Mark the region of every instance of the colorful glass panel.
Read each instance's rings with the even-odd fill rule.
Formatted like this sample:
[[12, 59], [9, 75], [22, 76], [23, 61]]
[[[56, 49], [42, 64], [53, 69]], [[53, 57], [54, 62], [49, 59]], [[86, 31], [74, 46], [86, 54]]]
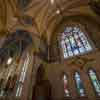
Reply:
[[62, 38], [61, 43], [62, 41], [64, 42], [60, 44], [62, 45], [63, 50], [64, 58], [73, 57], [71, 56], [82, 54], [84, 53], [92, 50], [92, 48], [90, 44], [87, 39], [87, 38], [83, 32], [81, 31], [79, 27], [66, 27], [65, 31], [62, 33], [62, 36], [61, 40]]
[[68, 88], [68, 82], [67, 75], [65, 73], [63, 76], [64, 88], [64, 93], [65, 97], [66, 97], [70, 96]]
[[75, 79], [77, 91], [80, 96], [85, 96], [84, 86], [83, 85], [82, 81], [80, 77], [80, 74], [77, 72], [75, 72]]
[[97, 95], [100, 96], [100, 81], [97, 79], [96, 74], [93, 70], [89, 70], [89, 76], [94, 87], [96, 92], [97, 92]]

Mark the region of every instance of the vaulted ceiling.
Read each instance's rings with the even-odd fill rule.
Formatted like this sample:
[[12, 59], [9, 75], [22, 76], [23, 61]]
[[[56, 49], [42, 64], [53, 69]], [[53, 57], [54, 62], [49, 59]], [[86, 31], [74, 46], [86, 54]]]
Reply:
[[[46, 38], [49, 43], [52, 35], [53, 33], [54, 35], [54, 30], [57, 30], [59, 23], [61, 23], [63, 20], [63, 18], [70, 18], [72, 16], [86, 16], [91, 17], [97, 21], [98, 22], [100, 22], [99, 17], [99, 16], [94, 13], [89, 5], [91, 0], [4, 0], [0, 0], [0, 31], [0, 36], [3, 36], [19, 28], [25, 29], [31, 32], [32, 34], [30, 35], [34, 36], [34, 34], [40, 37], [42, 37], [42, 36]], [[30, 19], [31, 17], [32, 24], [26, 25], [23, 20], [24, 15], [25, 16], [29, 16]], [[24, 1], [24, 3], [22, 3], [23, 1]], [[21, 1], [22, 1], [22, 2], [18, 2]]]

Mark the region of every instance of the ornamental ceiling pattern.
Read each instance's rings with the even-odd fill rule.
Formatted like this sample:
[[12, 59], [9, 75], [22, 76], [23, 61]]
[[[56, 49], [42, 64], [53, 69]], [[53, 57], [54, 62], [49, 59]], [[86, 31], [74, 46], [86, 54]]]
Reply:
[[54, 31], [57, 26], [62, 20], [62, 19], [66, 17], [66, 18], [70, 16], [89, 16], [95, 18], [96, 18], [97, 22], [99, 18], [91, 9], [90, 4], [90, 0], [20, 0], [20, 3], [19, 0], [0, 0], [0, 32], [0, 36], [7, 34], [15, 29], [20, 28], [25, 28], [31, 32], [36, 33], [37, 37], [38, 35], [39, 37], [44, 36], [47, 40], [49, 42], [52, 35]]

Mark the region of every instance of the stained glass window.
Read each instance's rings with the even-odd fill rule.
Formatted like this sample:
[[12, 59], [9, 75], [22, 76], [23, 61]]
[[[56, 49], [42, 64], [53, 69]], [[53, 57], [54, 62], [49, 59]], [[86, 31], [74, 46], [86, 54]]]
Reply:
[[25, 79], [27, 71], [28, 68], [30, 63], [29, 64], [30, 60], [30, 56], [28, 54], [23, 65], [20, 77], [19, 82], [18, 80], [17, 84], [16, 97], [20, 97], [22, 93], [23, 86]]
[[77, 91], [80, 97], [81, 96], [85, 96], [85, 92], [84, 87], [82, 81], [80, 77], [80, 74], [77, 72], [75, 72], [75, 79]]
[[93, 85], [93, 87], [94, 87], [96, 92], [99, 97], [100, 95], [100, 81], [97, 79], [96, 74], [92, 69], [90, 70], [89, 71], [89, 76]]
[[61, 45], [63, 50], [64, 58], [66, 58], [81, 54], [86, 53], [84, 52], [88, 52], [92, 50], [92, 48], [90, 44], [87, 39], [87, 38], [84, 33], [85, 32], [81, 32], [83, 31], [77, 26], [72, 26], [74, 27], [66, 27], [65, 31], [62, 33], [61, 41]]
[[70, 96], [68, 88], [68, 78], [66, 74], [64, 74], [63, 77], [63, 81], [64, 85], [63, 83], [64, 89], [64, 95], [65, 97], [69, 97]]

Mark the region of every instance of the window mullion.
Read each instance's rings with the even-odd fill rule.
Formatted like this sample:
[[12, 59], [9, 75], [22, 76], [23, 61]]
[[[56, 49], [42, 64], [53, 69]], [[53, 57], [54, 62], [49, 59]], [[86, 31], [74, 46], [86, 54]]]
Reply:
[[77, 51], [78, 49], [79, 55], [80, 53], [79, 47], [77, 43], [77, 42], [73, 33], [72, 34], [72, 35], [74, 39], [75, 43], [78, 48]]
[[75, 55], [73, 51], [72, 45], [70, 40], [68, 36], [68, 40], [70, 44], [71, 50], [71, 51], [75, 57]]
[[67, 45], [66, 41], [64, 40], [66, 48], [67, 55], [69, 56]]
[[86, 52], [86, 50], [87, 50], [80, 36], [79, 37], [79, 32], [77, 32], [79, 38]]

